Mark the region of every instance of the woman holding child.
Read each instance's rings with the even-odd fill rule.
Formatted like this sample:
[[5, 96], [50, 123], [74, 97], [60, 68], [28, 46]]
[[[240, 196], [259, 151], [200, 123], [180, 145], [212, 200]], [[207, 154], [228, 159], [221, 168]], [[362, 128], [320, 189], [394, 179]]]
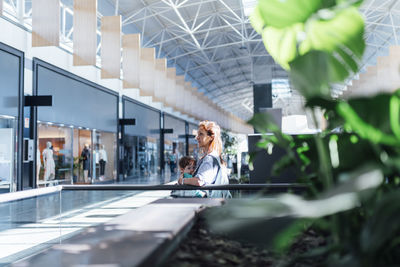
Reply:
[[[184, 178], [183, 172], [181, 172], [178, 182], [180, 184], [184, 184], [196, 186], [213, 185], [228, 184], [229, 182], [223, 170], [225, 166], [221, 155], [222, 151], [222, 144], [220, 128], [215, 122], [207, 121], [203, 121], [199, 123], [198, 132], [196, 138], [201, 152], [203, 153], [203, 157], [199, 160], [191, 178]], [[229, 191], [214, 190], [209, 196], [214, 197], [228, 197]]]

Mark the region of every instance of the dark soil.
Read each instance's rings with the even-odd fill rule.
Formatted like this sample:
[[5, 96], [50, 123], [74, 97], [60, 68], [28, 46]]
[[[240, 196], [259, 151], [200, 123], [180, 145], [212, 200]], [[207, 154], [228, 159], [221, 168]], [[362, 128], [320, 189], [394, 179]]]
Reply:
[[292, 246], [289, 253], [284, 257], [278, 255], [272, 252], [254, 245], [244, 243], [233, 240], [226, 237], [216, 235], [209, 232], [205, 224], [203, 219], [199, 219], [175, 252], [170, 257], [164, 265], [166, 267], [183, 267], [212, 266], [285, 266], [306, 267], [323, 266], [323, 257], [315, 257], [311, 259], [295, 259], [295, 255], [306, 252], [313, 248], [322, 247], [325, 243], [324, 238], [318, 236], [311, 230], [306, 231]]

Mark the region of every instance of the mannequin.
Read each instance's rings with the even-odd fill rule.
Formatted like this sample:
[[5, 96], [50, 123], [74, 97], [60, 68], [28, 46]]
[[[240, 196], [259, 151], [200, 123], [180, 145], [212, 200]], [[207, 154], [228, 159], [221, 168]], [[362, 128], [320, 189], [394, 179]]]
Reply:
[[55, 165], [53, 155], [53, 150], [51, 149], [52, 145], [51, 141], [46, 143], [46, 148], [44, 149], [42, 153], [43, 157], [43, 165], [45, 169], [44, 176], [44, 180], [47, 181], [55, 178]]
[[41, 165], [41, 159], [39, 145], [39, 141], [37, 141], [37, 145], [36, 160], [36, 171], [37, 175], [36, 177], [37, 181], [39, 181], [39, 177]]
[[84, 180], [85, 183], [89, 183], [89, 178], [88, 180], [90, 173], [89, 175], [90, 165], [90, 155], [89, 144], [85, 144], [84, 147], [84, 148], [81, 153], [81, 156], [83, 164]]
[[100, 180], [104, 179], [105, 170], [105, 166], [107, 162], [107, 153], [104, 145], [101, 145], [101, 150], [100, 148], [99, 153], [100, 175]]

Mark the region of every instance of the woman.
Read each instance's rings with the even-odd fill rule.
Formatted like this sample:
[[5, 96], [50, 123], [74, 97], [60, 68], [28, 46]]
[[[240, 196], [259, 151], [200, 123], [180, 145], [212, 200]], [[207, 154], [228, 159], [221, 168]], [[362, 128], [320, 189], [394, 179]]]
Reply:
[[[207, 121], [203, 121], [199, 123], [198, 133], [196, 137], [200, 149], [204, 155], [198, 162], [193, 178], [187, 178], [183, 179], [183, 174], [180, 175], [179, 184], [184, 184], [196, 186], [228, 184], [229, 182], [225, 171], [224, 173], [225, 164], [221, 156], [222, 150], [222, 144], [220, 128], [215, 122]], [[209, 194], [212, 197], [229, 197], [229, 191], [215, 190]]]

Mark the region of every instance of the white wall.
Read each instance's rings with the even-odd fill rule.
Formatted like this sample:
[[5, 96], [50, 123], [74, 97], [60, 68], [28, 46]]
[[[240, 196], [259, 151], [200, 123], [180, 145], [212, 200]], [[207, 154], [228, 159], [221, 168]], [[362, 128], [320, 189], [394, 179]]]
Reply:
[[[32, 95], [33, 74], [32, 71], [32, 59], [35, 57], [58, 67], [109, 89], [119, 93], [120, 96], [125, 95], [159, 110], [169, 113], [175, 116], [182, 117], [182, 114], [176, 112], [171, 109], [165, 108], [162, 103], [152, 102], [152, 97], [141, 97], [139, 94], [139, 89], [122, 89], [122, 79], [101, 79], [101, 73], [100, 68], [93, 66], [73, 66], [73, 55], [66, 50], [59, 47], [31, 47], [31, 31], [13, 23], [4, 17], [0, 17], [0, 41], [25, 53], [24, 88], [25, 95]], [[184, 115], [184, 119], [193, 123], [198, 123], [194, 119]], [[118, 114], [122, 115], [121, 106]]]

